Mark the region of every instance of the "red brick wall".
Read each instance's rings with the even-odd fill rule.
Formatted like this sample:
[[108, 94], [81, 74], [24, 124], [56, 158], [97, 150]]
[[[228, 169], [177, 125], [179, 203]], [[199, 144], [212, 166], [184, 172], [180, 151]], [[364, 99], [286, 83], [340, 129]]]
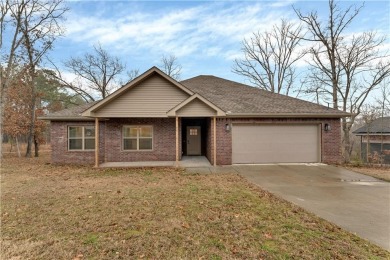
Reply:
[[[314, 123], [321, 124], [321, 162], [328, 163], [341, 163], [341, 136], [340, 119], [266, 119], [250, 118], [248, 119], [217, 119], [217, 165], [228, 165], [232, 163], [232, 138], [231, 131], [227, 132], [225, 129], [225, 124], [244, 123]], [[331, 130], [327, 132], [324, 131], [324, 124], [326, 123], [330, 124]]]
[[[326, 119], [322, 120], [321, 119], [322, 127], [321, 133], [322, 137], [322, 152], [321, 150], [322, 158], [322, 162], [327, 163], [335, 163], [337, 164], [342, 162], [341, 147], [341, 124], [340, 119]], [[331, 128], [329, 132], [324, 131], [324, 124], [326, 123], [330, 124]]]
[[[68, 126], [93, 126], [96, 124], [90, 121], [88, 122], [65, 122], [51, 121], [51, 135], [52, 157], [52, 162], [56, 164], [95, 164], [95, 151], [68, 151]], [[104, 159], [104, 150], [105, 140], [104, 136], [105, 128], [104, 122], [100, 122], [99, 133], [100, 139], [99, 138], [100, 155], [99, 159], [101, 163]]]
[[[138, 119], [111, 119], [106, 122], [106, 136], [105, 157], [105, 161], [110, 162], [120, 162], [143, 161], [175, 161], [176, 151], [175, 118], [153, 119], [145, 119], [142, 118]], [[122, 129], [123, 125], [153, 125], [153, 151], [123, 151], [122, 146]]]
[[[149, 161], [174, 161], [176, 153], [175, 130], [175, 118], [164, 119], [112, 119], [100, 122], [100, 155], [99, 159], [100, 163], [104, 162]], [[217, 121], [217, 165], [229, 165], [232, 161], [232, 138], [231, 131], [225, 131], [226, 124], [243, 123], [317, 123], [321, 124], [321, 161], [325, 163], [337, 163], [341, 162], [341, 132], [339, 119], [231, 119], [219, 118]], [[79, 125], [94, 125], [94, 122], [51, 122], [51, 131], [52, 159], [53, 163], [94, 164], [94, 151], [68, 151], [67, 134], [67, 127]], [[122, 151], [122, 125], [153, 125], [154, 136], [153, 143], [153, 151]], [[212, 164], [213, 162], [213, 120], [209, 119], [209, 125], [207, 137], [207, 143], [206, 156]], [[331, 131], [325, 132], [323, 126], [326, 122], [331, 125]], [[179, 135], [179, 148], [181, 152], [181, 132]]]
[[217, 165], [230, 165], [232, 162], [232, 140], [231, 129], [230, 131], [226, 131], [226, 124], [231, 124], [231, 120], [221, 118], [220, 120], [218, 117], [216, 124], [216, 132], [217, 140], [216, 144], [217, 148]]

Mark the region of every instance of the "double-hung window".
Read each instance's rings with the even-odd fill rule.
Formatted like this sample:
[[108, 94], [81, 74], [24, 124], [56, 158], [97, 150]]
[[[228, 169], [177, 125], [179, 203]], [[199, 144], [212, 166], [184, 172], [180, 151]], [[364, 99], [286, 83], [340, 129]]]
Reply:
[[142, 151], [149, 151], [153, 149], [153, 127], [151, 126], [124, 126], [123, 129], [123, 150]]
[[93, 126], [69, 126], [68, 129], [68, 149], [71, 151], [75, 150], [73, 151], [94, 150], [95, 148], [95, 127]]

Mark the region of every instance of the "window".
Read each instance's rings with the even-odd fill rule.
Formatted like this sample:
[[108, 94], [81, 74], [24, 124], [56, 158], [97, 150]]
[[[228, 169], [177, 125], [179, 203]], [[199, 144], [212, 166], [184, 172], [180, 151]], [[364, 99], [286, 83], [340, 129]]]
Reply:
[[142, 150], [152, 150], [153, 146], [153, 130], [152, 126], [124, 126], [123, 129], [123, 150], [135, 150], [133, 151]]
[[68, 149], [71, 150], [94, 150], [95, 148], [95, 127], [93, 126], [69, 126], [68, 129]]
[[196, 137], [197, 133], [197, 129], [196, 128], [194, 129], [190, 129], [190, 135], [195, 135]]

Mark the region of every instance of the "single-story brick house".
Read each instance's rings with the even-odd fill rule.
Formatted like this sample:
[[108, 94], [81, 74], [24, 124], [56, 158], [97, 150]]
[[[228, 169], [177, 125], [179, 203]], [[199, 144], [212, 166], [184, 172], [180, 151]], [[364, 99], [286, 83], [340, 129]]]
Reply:
[[52, 163], [91, 164], [98, 165], [105, 162], [166, 161], [180, 161], [183, 156], [204, 156], [214, 165], [228, 165], [232, 164], [310, 162], [338, 163], [341, 158], [341, 145], [340, 118], [350, 115], [328, 107], [290, 97], [262, 90], [242, 84], [213, 76], [203, 75], [178, 82], [155, 67], [147, 71], [102, 100], [47, 115], [42, 119], [51, 120]]
[[367, 162], [367, 153], [372, 159], [375, 155], [375, 153], [382, 157], [382, 163], [390, 164], [390, 117], [383, 117], [376, 119], [370, 123], [369, 123], [352, 132], [356, 135], [361, 137], [361, 159], [365, 162]]

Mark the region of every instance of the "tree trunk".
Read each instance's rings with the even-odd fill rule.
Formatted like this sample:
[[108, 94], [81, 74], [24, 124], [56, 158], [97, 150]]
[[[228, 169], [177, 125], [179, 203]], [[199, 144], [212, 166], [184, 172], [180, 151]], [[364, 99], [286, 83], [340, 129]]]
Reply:
[[5, 90], [2, 81], [1, 85], [0, 98], [0, 159], [2, 158], [2, 154], [3, 136], [3, 122], [4, 116], [5, 98]]
[[370, 142], [369, 142], [370, 140], [368, 131], [367, 129], [367, 133], [366, 140], [367, 138], [366, 143], [366, 163], [369, 164], [369, 159], [370, 149], [369, 145], [370, 147]]
[[20, 149], [18, 140], [18, 136], [15, 137], [17, 150], [18, 155], [19, 159], [21, 156]]
[[9, 152], [11, 153], [12, 152], [13, 144], [12, 139], [8, 142], [10, 142], [10, 148]]
[[[29, 134], [28, 136], [27, 145], [25, 157], [31, 158], [32, 156], [31, 150], [32, 144], [32, 136]], [[31, 132], [31, 125], [30, 128], [29, 132]]]
[[34, 138], [34, 143], [35, 153], [35, 157], [39, 157], [39, 144], [36, 138]]
[[30, 76], [31, 96], [31, 100], [30, 109], [31, 113], [29, 125], [28, 140], [26, 153], [26, 157], [32, 158], [32, 147], [35, 137], [34, 139], [35, 133], [35, 114], [36, 102], [35, 83], [34, 85], [35, 79], [35, 71], [33, 67], [30, 72]]
[[32, 157], [32, 149], [33, 141], [35, 142], [34, 138], [35, 126], [35, 103], [31, 111], [31, 116], [29, 124], [30, 124], [29, 128], [28, 139], [27, 144], [26, 157]]
[[342, 121], [343, 137], [344, 147], [343, 152], [344, 160], [347, 164], [350, 161], [351, 151], [350, 131], [350, 126], [349, 126], [347, 121], [346, 118], [343, 118]]

